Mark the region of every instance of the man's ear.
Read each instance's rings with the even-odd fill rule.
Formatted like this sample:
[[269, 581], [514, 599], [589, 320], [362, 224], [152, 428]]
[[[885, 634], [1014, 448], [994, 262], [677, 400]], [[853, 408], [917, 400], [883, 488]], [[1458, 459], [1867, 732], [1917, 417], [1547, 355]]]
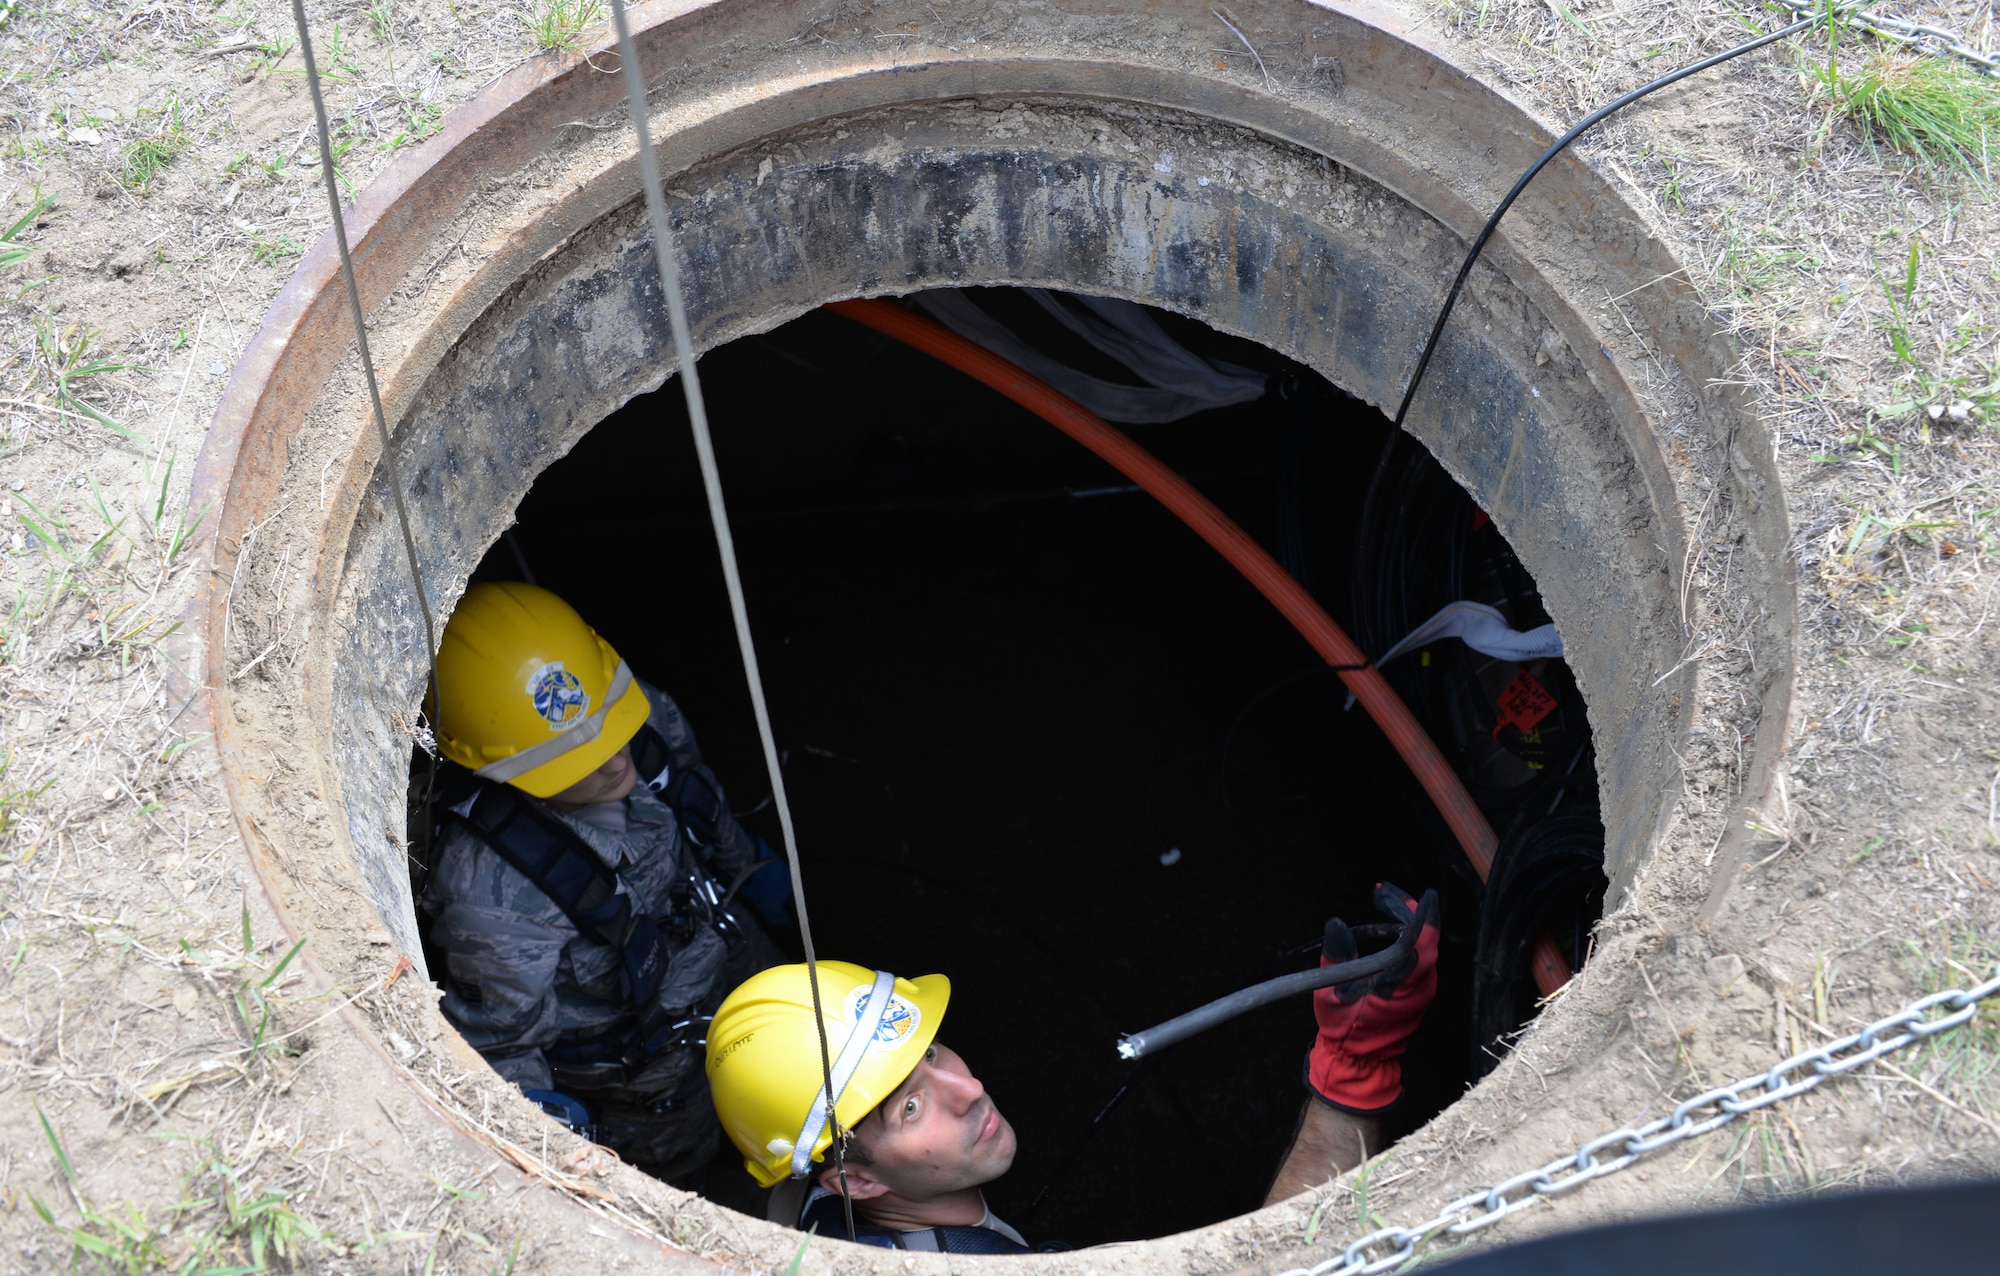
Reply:
[[[880, 1197], [890, 1191], [889, 1187], [874, 1175], [867, 1166], [850, 1161], [846, 1167], [847, 1194], [854, 1201], [864, 1201]], [[819, 1186], [837, 1196], [841, 1193], [840, 1173], [836, 1166], [829, 1164], [822, 1169], [819, 1178]]]

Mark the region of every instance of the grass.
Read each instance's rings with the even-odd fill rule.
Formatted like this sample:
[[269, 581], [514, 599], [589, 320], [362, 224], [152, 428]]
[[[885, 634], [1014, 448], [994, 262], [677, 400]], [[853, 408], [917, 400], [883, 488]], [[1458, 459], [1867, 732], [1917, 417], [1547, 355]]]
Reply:
[[86, 1259], [98, 1270], [130, 1276], [169, 1271], [184, 1276], [240, 1276], [269, 1270], [274, 1259], [292, 1268], [326, 1237], [292, 1206], [292, 1192], [247, 1186], [245, 1180], [250, 1167], [233, 1166], [213, 1141], [202, 1142], [208, 1156], [187, 1181], [187, 1195], [155, 1223], [135, 1204], [109, 1210], [93, 1204], [84, 1193], [72, 1157], [46, 1114], [36, 1105], [36, 1114], [55, 1159], [59, 1179], [77, 1211], [75, 1223], [58, 1222], [56, 1212], [30, 1192], [25, 1193], [35, 1213], [49, 1226], [63, 1232], [71, 1247], [70, 1268], [80, 1268]]
[[18, 235], [57, 202], [57, 194], [35, 198], [25, 213], [0, 233], [0, 271], [27, 261], [40, 247], [19, 242]]
[[30, 802], [55, 783], [53, 777], [44, 780], [39, 784], [23, 788], [9, 785], [6, 781], [7, 774], [13, 763], [13, 749], [9, 747], [0, 752], [0, 840], [4, 840], [21, 812]]
[[[1908, 1059], [1892, 1061], [1991, 1121], [2000, 1115], [2000, 1006], [1991, 1000], [1981, 1003], [1977, 1015], [1955, 1029], [1926, 1039], [1912, 1050]], [[1942, 954], [1926, 953], [1914, 944], [1910, 946], [1918, 968], [1918, 981], [1925, 993], [1975, 986], [1993, 974], [1995, 949], [1975, 931], [1964, 929], [1945, 937]]]
[[80, 1221], [68, 1226], [57, 1222], [54, 1212], [31, 1192], [25, 1193], [34, 1211], [47, 1225], [64, 1231], [71, 1245], [70, 1267], [75, 1270], [87, 1256], [101, 1270], [134, 1275], [173, 1268], [168, 1246], [170, 1229], [155, 1228], [139, 1208], [128, 1204], [122, 1212], [108, 1212], [93, 1206], [84, 1195], [68, 1150], [38, 1103], [35, 1110], [45, 1137], [54, 1154], [60, 1180], [75, 1205]]
[[165, 517], [169, 489], [176, 458], [170, 454], [161, 475], [157, 496], [149, 517], [142, 505], [137, 514], [148, 529], [151, 543], [149, 547], [163, 571], [172, 569], [205, 519], [206, 507], [191, 514], [185, 509], [180, 511], [170, 528]]
[[120, 180], [129, 188], [143, 190], [149, 188], [152, 183], [165, 169], [178, 152], [178, 148], [164, 139], [147, 138], [128, 143], [123, 152], [124, 165]]
[[193, 1178], [193, 1192], [206, 1192], [177, 1206], [181, 1211], [207, 1210], [219, 1216], [217, 1225], [203, 1238], [208, 1244], [197, 1243], [197, 1254], [209, 1262], [247, 1256], [250, 1271], [265, 1271], [268, 1257], [280, 1260], [288, 1267], [297, 1265], [309, 1246], [324, 1239], [321, 1233], [291, 1206], [292, 1193], [246, 1185], [247, 1167], [234, 1167], [213, 1142], [204, 1142], [209, 1159]]
[[[817, 1221], [808, 1228], [785, 1272], [785, 1276], [796, 1276], [807, 1252], [816, 1233]], [[510, 1257], [509, 1269], [511, 1272], [513, 1263]], [[515, 1251], [518, 1252], [518, 1240]]]
[[1829, 26], [1830, 42], [1824, 61], [1809, 61], [1805, 69], [1819, 96], [1858, 126], [1872, 145], [1887, 147], [1908, 156], [1929, 172], [1955, 171], [1982, 182], [1990, 176], [1994, 147], [2000, 143], [2000, 81], [1978, 74], [1959, 61], [1897, 49], [1870, 51], [1852, 73], [1842, 68], [1838, 55], [1839, 23]]
[[[1928, 303], [1918, 290], [1925, 253], [1920, 238], [1911, 234], [1907, 254], [1898, 254], [1893, 267], [1875, 266], [1889, 313], [1880, 324], [1895, 362], [1903, 368], [1895, 400], [1873, 407], [1860, 435], [1841, 440], [1841, 447], [1864, 451], [1872, 448], [1892, 460], [1892, 468], [1900, 472], [1900, 454], [1873, 433], [1872, 420], [1896, 420], [1922, 413], [1922, 441], [1929, 441], [1931, 423], [1949, 416], [1953, 422], [1990, 422], [2000, 409], [2000, 369], [1987, 365], [1977, 374], [1964, 369], [1960, 357], [1988, 330], [1975, 315], [1962, 315], [1949, 331], [1938, 334], [1929, 353], [1919, 347], [1917, 332]], [[1947, 372], [1954, 364], [1961, 371]]]
[[321, 47], [316, 50], [321, 78], [334, 79], [350, 79], [361, 70], [349, 41], [339, 24], [335, 23], [323, 39]]
[[90, 352], [90, 346], [99, 334], [74, 323], [58, 330], [52, 316], [44, 315], [34, 326], [37, 371], [53, 383], [55, 400], [59, 407], [94, 421], [131, 442], [145, 443], [141, 436], [80, 397], [81, 383], [92, 378], [125, 370], [128, 365], [109, 361]]
[[528, 0], [528, 10], [523, 19], [529, 31], [532, 45], [538, 51], [558, 53], [574, 51], [581, 47], [583, 33], [598, 20], [604, 9], [600, 0]]
[[70, 547], [80, 539], [63, 519], [52, 512], [45, 512], [38, 508], [22, 494], [16, 493], [11, 499], [25, 509], [16, 511], [16, 518], [50, 550], [58, 554], [77, 567], [87, 567], [119, 528], [114, 525], [80, 552]]
[[275, 995], [282, 986], [285, 972], [306, 941], [301, 937], [266, 974], [249, 957], [256, 950], [249, 910], [244, 908], [241, 920], [241, 934], [244, 952], [241, 977], [232, 994], [233, 1005], [247, 1040], [247, 1052], [253, 1063], [272, 1054], [294, 1054], [296, 1047], [273, 1039], [271, 1034]]
[[241, 920], [241, 953], [218, 950], [184, 939], [178, 944], [184, 959], [199, 972], [204, 982], [224, 988], [245, 1044], [233, 1054], [227, 1068], [197, 1067], [190, 1071], [168, 1075], [137, 1089], [138, 1096], [148, 1104], [170, 1098], [201, 1082], [206, 1077], [244, 1076], [298, 1054], [304, 1046], [293, 1034], [275, 1032], [276, 1012], [286, 985], [300, 977], [289, 969], [306, 941], [299, 939], [270, 967], [259, 961], [249, 913], [245, 908]]
[[[38, 586], [16, 588], [12, 605], [0, 626], [0, 665], [21, 660], [33, 631], [65, 597], [75, 594], [106, 603], [101, 615], [95, 616], [99, 652], [116, 658], [121, 668], [130, 668], [138, 653], [155, 647], [179, 629], [180, 621], [167, 622], [161, 615], [126, 615], [135, 605], [108, 602], [130, 577], [134, 556], [112, 552], [120, 537], [156, 564], [161, 583], [181, 562], [208, 510], [179, 510], [171, 520], [166, 517], [174, 460], [170, 456], [159, 481], [158, 493], [125, 514], [114, 514], [93, 480], [90, 485], [91, 511], [101, 523], [100, 531], [80, 530], [62, 517], [53, 501], [46, 511], [22, 493], [8, 493], [15, 521], [47, 549], [51, 560]], [[0, 833], [11, 823], [11, 812], [41, 791], [13, 791], [0, 788]], [[0, 760], [0, 781], [4, 781], [5, 763]]]
[[296, 41], [290, 38], [280, 36], [263, 42], [256, 46], [259, 56], [253, 64], [253, 71], [265, 74], [273, 73], [285, 59], [296, 47]]
[[1387, 1226], [1387, 1222], [1381, 1215], [1371, 1208], [1369, 1195], [1370, 1181], [1377, 1167], [1376, 1161], [1369, 1161], [1360, 1167], [1353, 1179], [1353, 1197], [1355, 1205], [1357, 1227], [1361, 1233], [1366, 1234]]
[[435, 134], [439, 129], [443, 116], [442, 109], [422, 95], [403, 95], [398, 103], [398, 110], [403, 119], [403, 126], [383, 144], [382, 149], [392, 150], [417, 143]]
[[299, 256], [304, 252], [304, 246], [299, 241], [284, 235], [268, 236], [260, 232], [252, 237], [252, 259], [259, 264], [275, 264], [289, 258]]
[[146, 191], [188, 144], [189, 138], [177, 94], [169, 94], [165, 105], [154, 111], [142, 109], [139, 114], [141, 119], [150, 114], [157, 114], [158, 122], [150, 135], [133, 140], [123, 148], [121, 182], [129, 189]]

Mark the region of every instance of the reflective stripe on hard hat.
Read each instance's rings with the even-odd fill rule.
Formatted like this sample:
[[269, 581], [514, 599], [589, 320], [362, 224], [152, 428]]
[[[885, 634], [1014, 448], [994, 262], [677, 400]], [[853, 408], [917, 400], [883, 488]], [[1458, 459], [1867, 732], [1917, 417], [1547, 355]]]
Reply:
[[597, 739], [602, 732], [607, 715], [629, 689], [632, 679], [629, 665], [621, 659], [606, 694], [596, 709], [554, 737], [480, 768], [474, 773], [481, 778], [495, 782], [507, 782]]
[[[718, 1119], [760, 1187], [771, 1188], [792, 1178], [795, 1151], [805, 1147], [808, 1165], [817, 1164], [839, 1130], [851, 1130], [906, 1082], [934, 1042], [950, 998], [950, 982], [943, 974], [895, 980], [884, 1005], [873, 996], [882, 973], [869, 967], [832, 959], [773, 967], [749, 977], [724, 999], [709, 1030], [706, 1065]], [[825, 1110], [831, 1096], [835, 1115], [807, 1127], [815, 1133], [810, 1143], [794, 1143], [810, 1116]], [[865, 1034], [857, 1063], [848, 1062], [850, 1042], [855, 1033]], [[841, 1079], [828, 1086], [830, 1057], [841, 1057]]]
[[825, 1083], [820, 1087], [792, 1150], [791, 1175], [794, 1179], [805, 1177], [809, 1172], [816, 1144], [827, 1123], [829, 1112], [844, 1092], [872, 1042], [891, 1003], [896, 977], [878, 969], [868, 999], [857, 1017], [856, 1023], [832, 1069], [833, 1096], [830, 1103]]

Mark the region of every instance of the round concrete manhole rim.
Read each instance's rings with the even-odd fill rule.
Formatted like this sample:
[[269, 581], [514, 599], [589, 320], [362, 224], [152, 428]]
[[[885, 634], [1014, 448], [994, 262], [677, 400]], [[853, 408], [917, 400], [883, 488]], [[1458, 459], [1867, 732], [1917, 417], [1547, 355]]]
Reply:
[[[270, 460], [283, 458], [284, 448], [270, 446], [287, 436], [255, 430], [286, 405], [306, 406], [315, 395], [300, 399], [296, 383], [288, 396], [277, 396], [273, 389], [313, 359], [325, 378], [331, 379], [342, 358], [344, 316], [329, 307], [331, 275], [328, 246], [323, 244], [304, 262], [267, 319], [264, 330], [235, 373], [204, 454], [195, 503], [211, 502], [219, 511], [210, 548], [217, 582], [230, 582], [245, 556], [251, 530], [265, 526], [282, 511], [278, 474], [271, 471]], [[578, 96], [587, 86], [585, 64], [542, 63], [515, 72], [449, 119], [442, 143], [393, 167], [358, 203], [352, 223], [370, 302], [380, 310], [385, 294], [392, 294], [398, 257], [417, 252], [481, 194], [467, 172], [452, 173], [442, 161], [464, 146], [512, 144], [532, 151], [535, 142], [508, 141], [507, 132], [532, 135], [520, 113], [529, 107], [579, 118]], [[266, 886], [283, 913], [297, 891], [285, 883], [284, 853], [273, 854], [271, 812], [253, 810], [251, 777], [234, 748], [231, 718], [248, 700], [231, 689], [231, 675], [241, 658], [232, 658], [227, 626], [232, 606], [230, 592], [220, 588], [196, 606], [197, 628], [203, 637], [209, 709], [215, 717], [224, 760], [225, 781]], [[311, 604], [322, 618], [332, 613], [342, 573], [333, 566], [342, 559], [353, 528], [337, 526], [367, 501], [366, 488], [375, 461], [364, 434], [355, 431], [337, 441], [349, 445], [347, 473], [331, 499], [320, 506], [318, 527], [324, 546], [342, 551], [320, 565]], [[502, 264], [518, 279], [549, 254], [630, 201], [630, 193], [620, 200], [614, 187], [627, 178], [615, 160], [601, 167], [599, 188], [578, 187], [570, 202], [581, 207], [548, 219], [533, 234], [516, 238]], [[383, 342], [384, 363], [407, 369], [439, 361], [493, 304], [507, 284], [488, 279], [483, 293], [476, 289], [461, 290], [416, 334], [398, 346], [395, 324], [385, 319], [392, 339]], [[822, 120], [882, 108], [879, 99], [887, 68], [859, 59], [825, 71], [819, 80], [788, 87], [793, 104], [817, 98]], [[1256, 121], [1260, 93], [1223, 75], [1191, 79], [1198, 91], [1188, 94], [1210, 105], [1227, 103], [1228, 114], [1218, 109], [1210, 118], [1237, 128]], [[937, 83], [924, 85], [910, 68], [896, 68], [897, 90], [922, 101], [959, 98], [958, 88], [969, 80], [962, 65], [942, 65], [936, 71]], [[1109, 77], [1104, 60], [1079, 60], [1067, 68], [1047, 61], [1032, 63], [1034, 74], [1046, 80], [1067, 69], [1076, 79], [1074, 97], [1101, 94]], [[639, 15], [654, 48], [663, 48], [680, 23], [719, 19], [707, 11], [687, 16], [661, 7]], [[1411, 60], [1430, 56], [1379, 27], [1343, 13], [1349, 45], [1358, 32]], [[1270, 97], [1269, 134], [1293, 143], [1301, 109], [1297, 102]], [[1684, 523], [1691, 513], [1653, 491], [1670, 551], [1679, 548], [1686, 527], [1673, 525], [1676, 516]], [[1032, 64], [1001, 44], [986, 62], [973, 65], [1000, 80]], [[1350, 71], [1318, 105], [1352, 110], [1365, 82]], [[400, 389], [403, 404], [392, 415], [407, 420], [409, 400], [426, 378], [415, 374], [389, 377], [392, 400]], [[1594, 179], [1580, 165], [1550, 192], [1552, 203], [1588, 187]], [[701, 125], [710, 131], [711, 156], [725, 156], [741, 148], [743, 137], [728, 145], [727, 130], [712, 118]], [[1647, 260], [1643, 231], [1634, 218], [1625, 248], [1633, 269]], [[972, 94], [974, 100], [1003, 103], [1033, 95], [1002, 82], [995, 91]], [[1124, 69], [1132, 82], [1167, 75], [1158, 64], [1140, 59]], [[1645, 475], [1647, 486], [1672, 498], [1674, 480], [1661, 465]], [[1707, 334], [1690, 330], [1672, 336], [1684, 350], [1704, 351]], [[1790, 623], [1788, 608], [1776, 628], [1774, 668], [1786, 669], [1783, 625]], [[1773, 526], [1751, 527], [1772, 550], [1782, 548], [1782, 513], [1776, 513], [1776, 545], [1771, 545]], [[1522, 117], [1512, 122], [1524, 147], [1535, 139], [1533, 123]], [[1782, 722], [1782, 682], [1778, 683], [1779, 712], [1771, 712], [1772, 689], [1765, 687], [1766, 720]], [[1465, 200], [1448, 200], [1447, 219], [1463, 225]], [[843, 103], [853, 110], [824, 110], [826, 101], [839, 101], [837, 89], [860, 95]], [[1771, 579], [1781, 588], [1788, 586], [1780, 555], [1774, 558]], [[733, 126], [747, 128], [771, 123], [769, 103], [763, 119], [736, 119]], [[1707, 409], [1716, 421], [1730, 417], [1734, 408], [1723, 402]], [[324, 779], [313, 790], [338, 802], [337, 786]], [[621, 122], [614, 101], [596, 103], [606, 119]], [[1749, 469], [1768, 456], [1768, 448], [1747, 448]], [[1752, 765], [1764, 764], [1773, 750], [1753, 745]], [[752, 137], [781, 134], [799, 126], [796, 120]], [[1489, 112], [1505, 104], [1485, 90], [1488, 100], [1479, 108]], [[1204, 1231], [1169, 1240], [1198, 1245]], [[1532, 230], [1536, 209], [1524, 208], [1521, 214]], [[1672, 305], [1661, 308], [1679, 323], [1688, 324], [1687, 314], [1672, 316]], [[474, 316], [454, 320], [453, 304]], [[399, 247], [392, 241], [398, 237], [420, 242]], [[1617, 204], [1606, 187], [1596, 195]], [[310, 813], [297, 831], [311, 831]], [[1751, 793], [1762, 788], [1754, 783], [1743, 786]], [[440, 336], [440, 329], [454, 333], [449, 341]], [[1774, 478], [1764, 492], [1776, 493]], [[1724, 451], [1731, 464], [1745, 465]], [[1522, 269], [1516, 257], [1507, 268]], [[1683, 310], [1694, 302], [1683, 296]], [[323, 840], [329, 830], [316, 830]], [[343, 420], [354, 421], [351, 409]], [[1690, 701], [1683, 714], [1694, 712]], [[1693, 669], [1685, 674], [1692, 685]]]

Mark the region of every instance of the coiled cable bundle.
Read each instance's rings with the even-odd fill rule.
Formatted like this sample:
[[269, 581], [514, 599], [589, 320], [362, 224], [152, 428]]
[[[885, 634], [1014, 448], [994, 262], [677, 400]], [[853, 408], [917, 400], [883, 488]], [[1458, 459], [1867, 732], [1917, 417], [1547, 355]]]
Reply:
[[[1533, 1018], [1537, 1005], [1530, 958], [1538, 937], [1546, 930], [1575, 970], [1586, 958], [1588, 933], [1602, 911], [1604, 834], [1598, 807], [1594, 750], [1585, 704], [1569, 666], [1561, 659], [1537, 659], [1521, 664], [1484, 655], [1452, 637], [1387, 662], [1382, 670], [1434, 739], [1503, 840], [1484, 887], [1461, 872], [1462, 886], [1481, 893], [1474, 957], [1470, 1035], [1472, 1078], [1486, 1075], [1504, 1052], [1496, 1044]], [[1550, 622], [1537, 586], [1492, 521], [1417, 442], [1392, 434], [1362, 507], [1352, 574], [1356, 634], [1365, 651], [1383, 652], [1444, 605], [1464, 599], [1493, 606], [1520, 632]]]
[[[1453, 638], [1385, 663], [1383, 672], [1436, 741], [1503, 838], [1568, 803], [1596, 801], [1590, 730], [1583, 700], [1567, 664], [1557, 659], [1523, 665], [1483, 655]], [[1369, 653], [1384, 651], [1448, 603], [1467, 599], [1493, 606], [1519, 631], [1549, 623], [1537, 585], [1491, 520], [1420, 446], [1398, 434], [1391, 436], [1361, 511], [1352, 576], [1356, 638]]]
[[1550, 933], [1576, 970], [1585, 963], [1590, 931], [1601, 912], [1607, 883], [1603, 871], [1604, 830], [1597, 809], [1577, 804], [1525, 825], [1501, 844], [1488, 885], [1475, 948], [1471, 1076], [1476, 1080], [1492, 1070], [1504, 1053], [1493, 1045], [1526, 1024], [1536, 1012], [1537, 990], [1528, 972], [1531, 947], [1544, 930]]

